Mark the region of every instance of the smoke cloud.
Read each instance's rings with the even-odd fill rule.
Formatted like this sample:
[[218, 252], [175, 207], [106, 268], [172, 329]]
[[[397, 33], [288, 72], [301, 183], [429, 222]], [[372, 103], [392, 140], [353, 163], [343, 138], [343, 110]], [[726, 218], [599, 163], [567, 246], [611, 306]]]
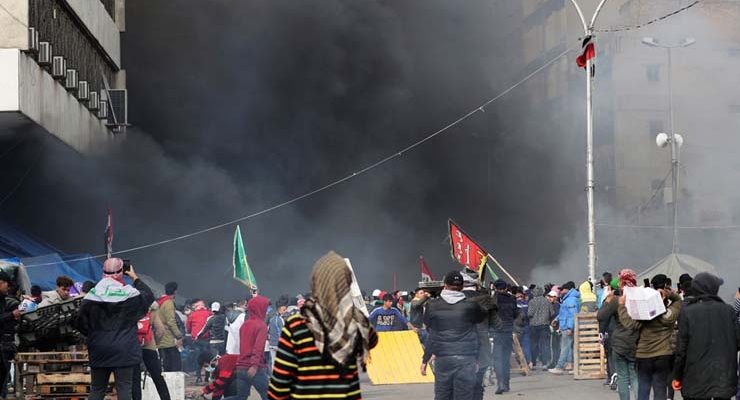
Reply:
[[[134, 125], [118, 148], [99, 156], [80, 156], [48, 135], [19, 126], [3, 134], [2, 149], [24, 140], [5, 162], [12, 173], [2, 175], [2, 187], [13, 186], [38, 156], [38, 162], [20, 188], [0, 208], [0, 216], [67, 252], [101, 253], [106, 208], [113, 208], [117, 250], [157, 241], [247, 215], [315, 189], [370, 164], [440, 128], [505, 89], [539, 65], [524, 66], [518, 57], [517, 19], [509, 12], [518, 2], [466, 1], [464, 7], [447, 1], [395, 2], [322, 1], [307, 3], [288, 1], [128, 1], [123, 48], [130, 100], [130, 120]], [[456, 268], [449, 256], [446, 221], [451, 216], [523, 281], [585, 278], [584, 184], [583, 79], [570, 54], [474, 117], [413, 151], [364, 175], [302, 201], [241, 223], [249, 260], [262, 289], [270, 296], [308, 291], [311, 265], [331, 248], [351, 259], [363, 289], [391, 288], [395, 272], [401, 289], [417, 285], [419, 255], [423, 255], [437, 276]], [[139, 270], [163, 282], [177, 280], [183, 294], [226, 300], [242, 297], [245, 289], [230, 278], [233, 226], [128, 255]], [[601, 266], [648, 265], [670, 250], [670, 233], [622, 231], [599, 229]], [[725, 235], [692, 230], [685, 249], [730, 271], [739, 259], [722, 244]], [[614, 187], [599, 189], [599, 221], [617, 224], [629, 220], [627, 210], [615, 209], [606, 196]], [[545, 96], [552, 80], [562, 79], [568, 88], [558, 102], [533, 101], [533, 93]], [[578, 31], [563, 31], [560, 39], [567, 47], [578, 41]], [[693, 180], [704, 183], [702, 166], [691, 165]], [[608, 121], [604, 103], [598, 101], [598, 121]], [[605, 74], [598, 85], [623, 85]], [[615, 167], [600, 157], [597, 173]], [[605, 22], [624, 22], [618, 14], [606, 14]], [[698, 78], [711, 76], [711, 65], [696, 72]], [[702, 196], [687, 177], [686, 189]], [[704, 31], [726, 39], [727, 33], [713, 32], [704, 24]], [[608, 123], [600, 122], [599, 132], [608, 132]], [[617, 39], [606, 34], [601, 44]], [[635, 57], [650, 49], [635, 49]]]

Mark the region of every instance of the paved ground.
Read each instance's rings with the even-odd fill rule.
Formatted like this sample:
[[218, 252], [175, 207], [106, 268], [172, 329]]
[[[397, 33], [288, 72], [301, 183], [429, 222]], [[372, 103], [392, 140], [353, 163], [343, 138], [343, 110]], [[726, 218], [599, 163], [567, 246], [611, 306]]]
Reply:
[[[485, 399], [540, 399], [545, 400], [566, 398], [570, 400], [617, 399], [617, 394], [606, 387], [602, 385], [602, 381], [584, 380], [575, 381], [571, 375], [557, 376], [544, 372], [537, 371], [528, 376], [512, 376], [511, 387], [512, 391], [503, 395], [498, 396], [494, 395], [495, 387], [490, 387], [486, 389]], [[362, 378], [362, 383], [363, 398], [369, 400], [380, 400], [403, 399], [410, 400], [433, 399], [433, 384], [405, 385], [387, 385], [375, 386], [370, 383], [366, 376]]]

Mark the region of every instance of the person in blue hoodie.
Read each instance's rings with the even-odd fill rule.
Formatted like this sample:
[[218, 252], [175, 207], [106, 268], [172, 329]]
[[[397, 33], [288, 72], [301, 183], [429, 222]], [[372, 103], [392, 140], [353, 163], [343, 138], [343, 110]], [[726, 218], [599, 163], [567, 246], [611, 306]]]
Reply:
[[559, 329], [561, 333], [560, 352], [560, 356], [557, 364], [555, 368], [548, 370], [554, 374], [563, 374], [568, 367], [572, 367], [573, 357], [573, 337], [575, 317], [579, 310], [580, 306], [580, 294], [575, 288], [574, 282], [570, 281], [562, 285], [560, 293], [563, 299], [558, 316]]

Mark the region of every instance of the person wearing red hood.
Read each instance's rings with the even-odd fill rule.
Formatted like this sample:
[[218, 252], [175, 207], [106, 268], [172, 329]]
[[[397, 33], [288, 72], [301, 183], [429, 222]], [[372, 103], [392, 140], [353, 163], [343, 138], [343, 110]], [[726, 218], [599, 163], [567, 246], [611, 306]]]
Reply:
[[265, 357], [265, 349], [268, 333], [268, 328], [265, 322], [269, 300], [265, 297], [256, 294], [247, 304], [248, 318], [240, 328], [240, 353], [236, 366], [237, 394], [224, 400], [246, 400], [253, 386], [263, 400], [267, 400], [269, 374]]

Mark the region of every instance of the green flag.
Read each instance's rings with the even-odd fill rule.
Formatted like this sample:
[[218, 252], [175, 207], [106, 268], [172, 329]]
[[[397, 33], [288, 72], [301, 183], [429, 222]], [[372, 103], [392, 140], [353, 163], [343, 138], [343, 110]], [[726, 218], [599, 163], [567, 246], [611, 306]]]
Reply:
[[488, 263], [486, 263], [486, 267], [491, 276], [494, 281], [499, 279], [497, 275], [494, 272]]
[[251, 289], [257, 289], [257, 283], [255, 278], [248, 263], [239, 225], [235, 230], [234, 242], [233, 265], [234, 269], [234, 279], [238, 280]]

